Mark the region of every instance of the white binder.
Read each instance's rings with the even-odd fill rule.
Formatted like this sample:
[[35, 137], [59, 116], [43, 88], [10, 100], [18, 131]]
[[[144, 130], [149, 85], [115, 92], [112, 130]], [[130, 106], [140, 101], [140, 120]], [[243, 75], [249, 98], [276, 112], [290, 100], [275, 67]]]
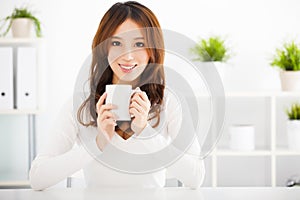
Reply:
[[17, 109], [37, 109], [37, 65], [36, 48], [32, 47], [21, 47], [17, 48], [17, 56], [16, 79], [16, 105]]
[[13, 49], [10, 47], [0, 47], [0, 110], [4, 110], [13, 109], [14, 104], [13, 103]]

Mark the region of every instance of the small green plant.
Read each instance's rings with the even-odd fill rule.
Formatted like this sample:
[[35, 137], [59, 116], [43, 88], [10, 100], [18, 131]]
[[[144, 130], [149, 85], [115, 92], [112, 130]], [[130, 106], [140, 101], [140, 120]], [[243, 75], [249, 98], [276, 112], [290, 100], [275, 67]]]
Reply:
[[300, 70], [300, 49], [294, 41], [293, 42], [284, 44], [283, 49], [276, 49], [276, 53], [274, 57], [272, 63], [271, 61], [271, 66], [276, 66], [286, 71], [295, 71]]
[[0, 36], [5, 36], [9, 31], [12, 25], [12, 21], [15, 19], [20, 18], [27, 18], [33, 20], [35, 27], [36, 36], [39, 37], [43, 36], [42, 35], [41, 32], [41, 27], [39, 19], [36, 18], [29, 9], [25, 7], [26, 8], [15, 8], [12, 13], [12, 14], [8, 16], [1, 20], [2, 24], [0, 28], [0, 31], [8, 24], [7, 28], [5, 30]]
[[300, 120], [300, 104], [298, 103], [293, 103], [290, 108], [291, 109], [287, 109], [286, 112], [287, 116], [288, 115], [289, 120]]
[[218, 61], [222, 62], [226, 62], [230, 57], [229, 53], [228, 52], [229, 49], [225, 46], [225, 41], [219, 37], [217, 36], [215, 37], [211, 37], [208, 39], [207, 40], [203, 39], [198, 42], [195, 47], [191, 48], [191, 52], [197, 56], [198, 57], [194, 59], [196, 60], [204, 62]]

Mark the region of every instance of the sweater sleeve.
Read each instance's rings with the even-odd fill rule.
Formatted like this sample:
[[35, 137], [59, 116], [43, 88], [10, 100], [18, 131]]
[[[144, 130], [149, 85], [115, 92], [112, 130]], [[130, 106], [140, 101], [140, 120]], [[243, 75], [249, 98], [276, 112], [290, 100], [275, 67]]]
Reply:
[[[200, 187], [203, 182], [205, 174], [205, 169], [203, 160], [199, 158], [199, 154], [201, 150], [199, 142], [198, 142], [190, 113], [188, 112], [188, 108], [187, 104], [183, 102], [179, 102], [179, 101], [174, 95], [170, 94], [170, 96], [167, 108], [168, 116], [168, 121], [167, 128], [169, 133], [173, 141], [177, 136], [177, 134], [188, 134], [192, 134], [194, 136], [190, 146], [181, 158], [179, 159], [172, 165], [167, 168], [167, 173], [176, 178], [182, 182], [184, 186], [192, 188], [196, 188]], [[183, 131], [185, 133], [180, 133], [181, 125], [182, 127], [184, 122], [184, 126], [188, 129]]]
[[74, 173], [81, 169], [93, 159], [84, 148], [82, 145], [77, 146], [75, 144], [77, 137], [77, 128], [73, 117], [72, 108], [72, 102], [68, 101], [63, 107], [58, 117], [55, 121], [53, 128], [47, 133], [47, 144], [36, 157], [32, 163], [31, 168], [29, 174], [29, 178], [31, 187], [35, 190], [42, 190], [58, 183]]

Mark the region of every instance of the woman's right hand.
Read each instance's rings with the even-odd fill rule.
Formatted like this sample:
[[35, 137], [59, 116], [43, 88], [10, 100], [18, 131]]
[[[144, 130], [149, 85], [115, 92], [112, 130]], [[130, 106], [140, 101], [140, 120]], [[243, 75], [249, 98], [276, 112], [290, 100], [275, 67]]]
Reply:
[[98, 147], [101, 151], [103, 151], [106, 145], [107, 145], [114, 135], [115, 127], [117, 125], [116, 122], [117, 117], [110, 111], [116, 107], [111, 104], [104, 104], [104, 102], [107, 96], [107, 95], [106, 91], [100, 98], [97, 103], [96, 106], [96, 110], [98, 114], [97, 120], [97, 124], [98, 134], [96, 138], [96, 142]]

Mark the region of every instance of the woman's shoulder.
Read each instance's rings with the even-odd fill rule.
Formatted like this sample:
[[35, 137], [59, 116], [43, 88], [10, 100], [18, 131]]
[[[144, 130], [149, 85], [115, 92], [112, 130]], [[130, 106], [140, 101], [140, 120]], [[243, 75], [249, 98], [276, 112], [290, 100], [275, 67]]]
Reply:
[[73, 114], [73, 98], [70, 96], [65, 99], [64, 100], [62, 103], [60, 110], [60, 115], [64, 115], [64, 116], [68, 115]]
[[73, 97], [71, 96], [70, 96], [66, 98], [62, 104], [60, 109], [59, 112], [57, 119], [64, 124], [68, 124], [73, 126], [75, 127], [77, 126], [76, 119], [76, 111], [74, 107], [73, 101]]
[[164, 92], [163, 105], [162, 103], [163, 108], [168, 110], [171, 109], [175, 109], [179, 107], [181, 107], [180, 99], [180, 95], [179, 95], [174, 91], [168, 88], [166, 88]]

